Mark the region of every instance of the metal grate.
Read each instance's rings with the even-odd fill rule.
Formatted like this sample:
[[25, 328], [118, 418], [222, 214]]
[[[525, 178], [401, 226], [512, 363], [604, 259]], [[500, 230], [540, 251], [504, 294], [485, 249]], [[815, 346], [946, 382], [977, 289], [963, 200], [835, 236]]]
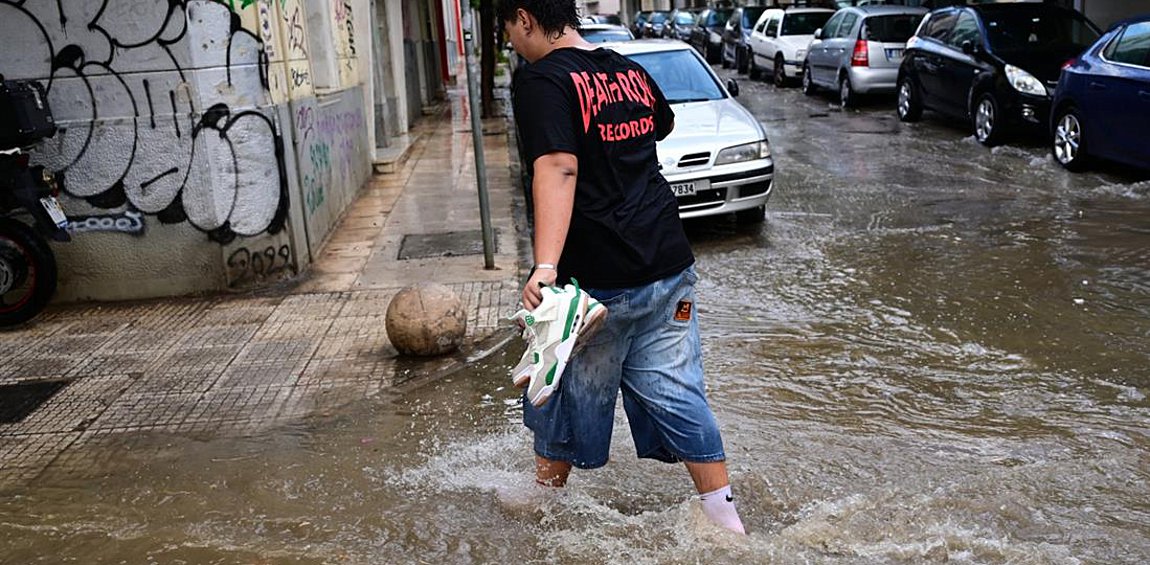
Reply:
[[684, 155], [680, 160], [677, 167], [688, 167], [705, 165], [709, 163], [711, 154], [708, 151], [703, 153], [699, 153]]
[[51, 381], [40, 381], [8, 385], [0, 385], [0, 423], [18, 423], [22, 421], [69, 384], [72, 380], [53, 380]]
[[[403, 237], [398, 256], [399, 260], [417, 259], [481, 254], [484, 252], [482, 230], [465, 231], [428, 234], [408, 234]], [[498, 230], [493, 230], [494, 245], [497, 253], [498, 245]]]

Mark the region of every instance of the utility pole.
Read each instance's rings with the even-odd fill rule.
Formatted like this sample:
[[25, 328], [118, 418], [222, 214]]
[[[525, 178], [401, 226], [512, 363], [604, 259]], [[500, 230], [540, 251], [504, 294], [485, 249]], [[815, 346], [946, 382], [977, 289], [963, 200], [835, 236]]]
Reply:
[[477, 82], [474, 66], [475, 62], [473, 32], [475, 24], [472, 10], [467, 0], [460, 0], [460, 8], [464, 26], [465, 54], [465, 62], [468, 86], [468, 94], [475, 159], [485, 263], [485, 269], [494, 271], [494, 236], [491, 224], [489, 198], [487, 186], [482, 124]]

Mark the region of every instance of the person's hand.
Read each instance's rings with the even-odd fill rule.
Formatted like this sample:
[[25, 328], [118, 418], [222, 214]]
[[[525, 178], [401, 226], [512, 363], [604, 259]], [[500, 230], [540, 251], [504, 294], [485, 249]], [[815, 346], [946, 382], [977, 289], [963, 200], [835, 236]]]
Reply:
[[557, 272], [552, 269], [536, 269], [529, 278], [522, 292], [522, 302], [525, 309], [530, 310], [534, 310], [542, 301], [542, 287], [555, 285], [557, 277]]

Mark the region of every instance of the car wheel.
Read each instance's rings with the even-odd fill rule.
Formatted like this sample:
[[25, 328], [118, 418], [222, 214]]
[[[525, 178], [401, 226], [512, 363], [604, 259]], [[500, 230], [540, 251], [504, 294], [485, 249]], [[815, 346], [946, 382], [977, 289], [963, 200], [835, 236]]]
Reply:
[[765, 205], [754, 208], [735, 212], [735, 218], [737, 224], [749, 225], [762, 223], [765, 219]]
[[921, 119], [923, 109], [921, 101], [911, 79], [905, 76], [899, 78], [897, 90], [898, 90], [897, 114], [901, 122], [915, 122]]
[[808, 64], [804, 64], [802, 71], [802, 89], [803, 93], [809, 96], [813, 96], [817, 90], [811, 78], [811, 70]]
[[843, 109], [854, 108], [857, 104], [857, 96], [853, 89], [848, 75], [844, 75], [839, 82], [839, 88], [840, 104]]
[[992, 147], [1001, 143], [1003, 135], [1003, 125], [1000, 113], [1000, 107], [992, 93], [987, 92], [980, 96], [975, 104], [973, 114], [973, 123], [976, 140], [981, 144], [988, 147]]
[[785, 74], [784, 59], [780, 56], [775, 59], [773, 71], [773, 83], [776, 87], [783, 88], [786, 84], [787, 78]]
[[762, 75], [761, 69], [756, 65], [756, 56], [753, 50], [749, 51], [748, 75], [751, 80], [759, 80]]
[[1052, 153], [1057, 162], [1066, 169], [1075, 172], [1086, 170], [1088, 163], [1088, 157], [1085, 151], [1084, 134], [1081, 118], [1077, 109], [1073, 107], [1067, 107], [1057, 114], [1052, 138]]

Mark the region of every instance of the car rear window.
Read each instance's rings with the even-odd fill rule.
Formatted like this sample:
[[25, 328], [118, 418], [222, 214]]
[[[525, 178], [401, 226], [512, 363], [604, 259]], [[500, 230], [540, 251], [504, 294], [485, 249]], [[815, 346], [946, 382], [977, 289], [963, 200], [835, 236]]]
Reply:
[[1112, 61], [1141, 66], [1150, 66], [1150, 21], [1132, 25], [1125, 30], [1119, 38], [1108, 46], [1104, 55]]
[[865, 23], [864, 35], [867, 40], [886, 43], [905, 43], [913, 36], [922, 16], [910, 14], [897, 15], [874, 16], [867, 19]]
[[682, 25], [691, 24], [693, 23], [695, 18], [692, 14], [688, 13], [679, 13], [675, 18], [675, 23]]
[[675, 50], [658, 52], [633, 54], [627, 56], [646, 69], [662, 91], [669, 103], [691, 102], [722, 99], [725, 95], [706, 66], [691, 50]]
[[631, 40], [632, 36], [628, 31], [622, 30], [580, 30], [581, 35], [590, 43], [598, 43], [616, 41], [624, 41]]
[[991, 47], [997, 51], [1075, 53], [1083, 51], [1097, 40], [1100, 33], [1076, 12], [1055, 9], [1029, 10], [1000, 10], [984, 13], [983, 20]]
[[781, 35], [785, 36], [792, 35], [811, 35], [817, 30], [825, 25], [833, 13], [825, 12], [808, 13], [789, 14], [784, 17]]

